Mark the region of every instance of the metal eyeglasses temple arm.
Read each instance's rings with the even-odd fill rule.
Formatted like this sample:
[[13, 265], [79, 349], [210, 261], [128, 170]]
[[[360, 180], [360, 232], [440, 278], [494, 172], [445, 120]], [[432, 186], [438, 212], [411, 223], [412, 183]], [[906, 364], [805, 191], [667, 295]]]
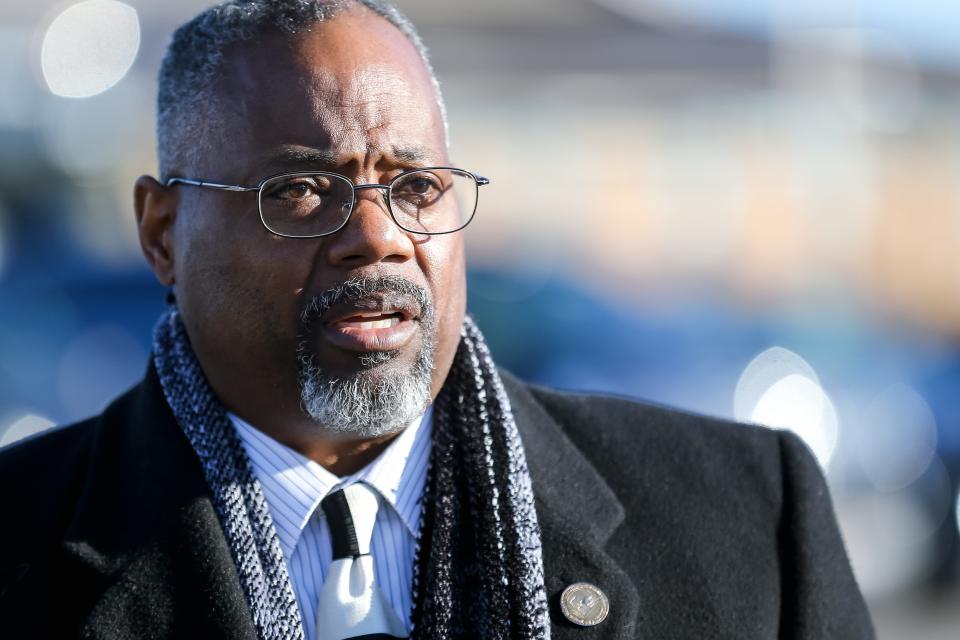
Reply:
[[183, 184], [207, 188], [211, 188], [236, 192], [242, 192], [259, 191], [260, 187], [246, 187], [234, 185], [230, 185], [183, 178], [170, 178], [165, 182], [165, 186], [170, 186], [174, 184]]
[[[183, 184], [207, 188], [211, 188], [235, 192], [242, 192], [259, 191], [260, 187], [246, 187], [235, 185], [231, 185], [177, 177], [167, 179], [164, 186], [170, 186], [176, 184]], [[386, 188], [386, 185], [376, 184], [362, 184], [353, 186], [355, 189], [378, 188]], [[488, 185], [491, 181], [486, 177], [475, 175], [474, 177], [479, 187], [480, 186]]]

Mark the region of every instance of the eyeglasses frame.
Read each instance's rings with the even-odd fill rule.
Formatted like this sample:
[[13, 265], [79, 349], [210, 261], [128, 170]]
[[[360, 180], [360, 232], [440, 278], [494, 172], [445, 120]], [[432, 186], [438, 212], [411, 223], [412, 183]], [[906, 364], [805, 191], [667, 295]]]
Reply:
[[[164, 183], [165, 188], [180, 184], [233, 192], [258, 192], [258, 211], [261, 222], [268, 231], [278, 236], [296, 239], [307, 239], [324, 237], [337, 233], [348, 224], [355, 210], [357, 202], [357, 192], [364, 189], [385, 189], [384, 200], [388, 211], [395, 224], [404, 231], [420, 235], [443, 235], [459, 232], [469, 225], [475, 215], [479, 199], [479, 187], [490, 184], [489, 178], [455, 167], [445, 166], [434, 166], [406, 170], [395, 176], [386, 184], [374, 183], [355, 184], [347, 176], [333, 172], [321, 171], [309, 171], [281, 173], [266, 177], [255, 186], [248, 187], [180, 177], [170, 177]], [[350, 211], [341, 224], [335, 229], [326, 233], [307, 236], [296, 236], [277, 232], [270, 228], [264, 219], [263, 210], [261, 203], [264, 185], [273, 180], [280, 178], [293, 178], [300, 176], [330, 176], [344, 180], [350, 184], [353, 190], [353, 200]], [[430, 170], [446, 170], [455, 171], [473, 178], [477, 192], [473, 210], [467, 220], [457, 229], [441, 232], [426, 232], [409, 229], [400, 224], [390, 203], [390, 196], [393, 184], [406, 175]]]

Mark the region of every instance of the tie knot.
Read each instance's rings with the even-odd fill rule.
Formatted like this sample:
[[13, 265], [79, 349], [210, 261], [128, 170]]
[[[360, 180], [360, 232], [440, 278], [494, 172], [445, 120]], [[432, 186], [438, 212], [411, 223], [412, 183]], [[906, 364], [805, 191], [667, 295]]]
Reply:
[[369, 487], [361, 483], [354, 483], [344, 488], [333, 491], [321, 500], [321, 507], [329, 523], [334, 560], [349, 557], [356, 557], [369, 554], [371, 537], [379, 505], [377, 494]]

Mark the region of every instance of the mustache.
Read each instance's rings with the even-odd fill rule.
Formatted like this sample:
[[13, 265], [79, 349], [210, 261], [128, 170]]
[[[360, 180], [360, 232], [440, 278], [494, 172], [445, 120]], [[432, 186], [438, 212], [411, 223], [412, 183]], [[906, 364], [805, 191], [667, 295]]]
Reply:
[[398, 304], [409, 306], [409, 302], [414, 302], [418, 310], [417, 316], [420, 322], [432, 323], [433, 313], [433, 303], [427, 290], [404, 277], [395, 275], [367, 276], [349, 278], [310, 298], [304, 306], [300, 319], [305, 326], [318, 319], [335, 306], [358, 303], [378, 296], [389, 303], [394, 298]]

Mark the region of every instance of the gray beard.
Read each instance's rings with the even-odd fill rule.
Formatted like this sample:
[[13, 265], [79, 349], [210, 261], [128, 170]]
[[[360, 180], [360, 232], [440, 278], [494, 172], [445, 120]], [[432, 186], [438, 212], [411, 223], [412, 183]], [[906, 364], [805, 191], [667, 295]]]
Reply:
[[[380, 278], [364, 278], [352, 279], [322, 294], [312, 301], [303, 315], [301, 333], [298, 344], [299, 378], [301, 402], [304, 411], [328, 433], [351, 438], [375, 438], [398, 432], [422, 414], [431, 400], [432, 376], [434, 366], [435, 324], [432, 303], [425, 291], [405, 279], [389, 276]], [[359, 299], [373, 292], [389, 291], [416, 298], [422, 309], [420, 317], [422, 344], [411, 367], [407, 370], [385, 372], [379, 371], [380, 366], [394, 360], [400, 352], [394, 351], [360, 354], [359, 359], [364, 369], [348, 377], [331, 377], [319, 365], [311, 348], [311, 321], [335, 304], [348, 299]]]

